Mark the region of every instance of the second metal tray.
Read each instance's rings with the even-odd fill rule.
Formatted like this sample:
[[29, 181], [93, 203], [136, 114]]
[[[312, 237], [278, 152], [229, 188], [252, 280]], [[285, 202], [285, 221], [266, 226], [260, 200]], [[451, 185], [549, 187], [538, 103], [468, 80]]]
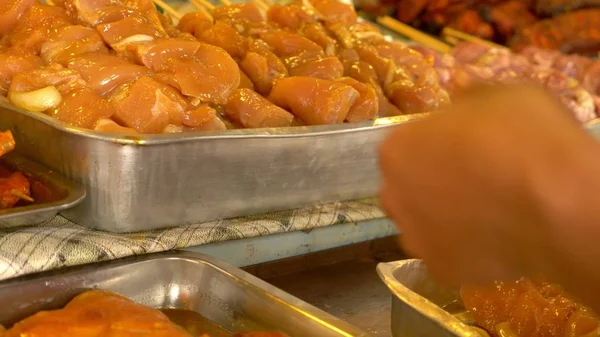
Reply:
[[197, 313], [230, 332], [281, 331], [292, 337], [333, 337], [368, 336], [364, 332], [276, 288], [241, 270], [208, 256], [195, 253], [171, 252], [143, 256], [73, 268], [37, 275], [27, 276], [0, 284], [0, 297], [2, 301], [0, 308], [0, 324], [7, 327], [41, 310], [49, 310], [61, 308], [76, 295], [87, 289], [97, 288], [116, 292], [142, 304], [157, 308], [186, 309]]
[[24, 174], [30, 183], [31, 195], [34, 199], [34, 203], [29, 205], [15, 207], [8, 209], [0, 210], [0, 227], [10, 227], [37, 224], [51, 219], [59, 212], [70, 208], [81, 202], [85, 197], [85, 189], [80, 185], [72, 182], [58, 174], [26, 158], [15, 153], [10, 153], [0, 159], [0, 165], [12, 171], [18, 171]]
[[429, 275], [426, 267], [421, 260], [409, 259], [394, 262], [377, 264], [377, 272], [392, 294], [392, 337], [482, 337], [480, 333], [455, 317], [449, 311], [442, 309], [447, 307], [460, 311], [460, 298], [458, 289], [445, 287], [435, 282]]
[[420, 117], [418, 115], [381, 119], [375, 123], [274, 129], [232, 130], [221, 133], [208, 133], [128, 136], [105, 134], [66, 126], [43, 114], [21, 111], [0, 102], [0, 128], [13, 130], [20, 152], [86, 186], [88, 197], [77, 207], [62, 214], [81, 225], [114, 232], [131, 232], [307, 206], [316, 203], [372, 197], [378, 193], [379, 177], [377, 148], [392, 125]]

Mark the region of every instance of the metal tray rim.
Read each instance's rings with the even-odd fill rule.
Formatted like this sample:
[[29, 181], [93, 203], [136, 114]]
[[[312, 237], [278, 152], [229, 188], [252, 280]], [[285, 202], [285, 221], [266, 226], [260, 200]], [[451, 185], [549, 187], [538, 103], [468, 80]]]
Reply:
[[50, 181], [58, 183], [67, 188], [68, 194], [65, 198], [49, 203], [34, 204], [30, 205], [2, 210], [0, 210], [0, 220], [6, 220], [14, 218], [38, 214], [53, 211], [57, 212], [71, 208], [83, 201], [86, 196], [86, 190], [83, 186], [72, 181], [59, 174], [53, 170], [47, 168], [21, 155], [16, 154], [10, 154], [13, 162], [24, 162], [28, 167], [33, 168], [28, 173], [45, 178]]
[[[379, 263], [376, 269], [378, 274], [383, 282], [394, 296], [405, 304], [429, 319], [435, 324], [439, 325], [457, 336], [479, 336], [468, 326], [441, 308], [422, 296], [414, 292], [404, 285], [396, 280], [394, 273], [398, 268], [404, 264], [417, 262], [421, 260], [415, 259], [407, 259], [398, 261], [383, 263]], [[447, 322], [451, 324], [444, 325], [439, 322]]]
[[220, 131], [186, 132], [184, 136], [180, 134], [132, 134], [108, 133], [70, 126], [42, 113], [37, 113], [19, 109], [4, 100], [0, 100], [0, 107], [25, 116], [43, 123], [61, 132], [77, 136], [126, 145], [157, 145], [204, 140], [242, 138], [279, 138], [320, 136], [365, 131], [393, 126], [429, 115], [428, 113], [379, 118], [372, 122], [352, 123], [332, 125], [302, 126], [279, 128], [240, 129]]
[[248, 273], [214, 257], [196, 252], [176, 250], [172, 251], [127, 257], [115, 260], [92, 263], [26, 275], [3, 281], [0, 281], [0, 290], [19, 284], [26, 284], [82, 273], [89, 269], [102, 270], [137, 264], [155, 260], [185, 260], [197, 263], [206, 263], [244, 283], [246, 286], [257, 289], [269, 294], [278, 301], [286, 304], [304, 316], [317, 321], [325, 327], [336, 331], [343, 335], [350, 337], [365, 337], [370, 335], [358, 328], [278, 288]]

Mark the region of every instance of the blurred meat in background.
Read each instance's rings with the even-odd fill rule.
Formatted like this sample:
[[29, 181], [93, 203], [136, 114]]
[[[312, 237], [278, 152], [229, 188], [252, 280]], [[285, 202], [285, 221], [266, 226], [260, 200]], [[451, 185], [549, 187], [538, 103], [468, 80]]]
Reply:
[[594, 56], [600, 49], [600, 25], [596, 24], [600, 14], [600, 0], [357, 0], [356, 4], [362, 11], [377, 16], [388, 15], [426, 32], [437, 35], [446, 27], [461, 31], [485, 39], [509, 46], [515, 50], [520, 50], [528, 46], [557, 50], [568, 53], [579, 53]]

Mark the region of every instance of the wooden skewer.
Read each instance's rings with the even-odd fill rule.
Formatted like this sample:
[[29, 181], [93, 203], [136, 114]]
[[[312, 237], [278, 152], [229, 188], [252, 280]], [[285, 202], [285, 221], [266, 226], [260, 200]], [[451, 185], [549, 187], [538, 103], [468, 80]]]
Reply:
[[261, 0], [250, 0], [250, 2], [256, 6], [259, 10], [266, 12], [269, 10], [270, 6], [269, 4]]
[[413, 28], [399, 21], [388, 16], [377, 17], [377, 22], [386, 27], [396, 32], [409, 38], [414, 41], [423, 45], [429, 48], [442, 53], [447, 53], [451, 51], [452, 47], [444, 42], [427, 34]]
[[230, 6], [232, 4], [230, 0], [220, 0], [221, 3], [226, 6]]
[[199, 12], [205, 16], [212, 21], [214, 21], [214, 20], [211, 13], [203, 6], [196, 1], [198, 0], [190, 0], [197, 10]]
[[159, 6], [169, 14], [178, 20], [181, 19], [182, 15], [182, 14], [177, 11], [167, 4], [162, 0], [153, 0], [154, 3]]
[[493, 48], [507, 48], [500, 45], [492, 42], [460, 31], [450, 28], [444, 28], [442, 32], [442, 36], [447, 36], [455, 39], [460, 40], [471, 42], [475, 42], [483, 44]]
[[11, 194], [21, 199], [29, 202], [32, 203], [34, 202], [34, 199], [27, 195], [22, 192], [21, 192], [17, 190], [11, 190]]
[[214, 5], [206, 0], [196, 0], [196, 1], [210, 11], [213, 11], [211, 10], [215, 9], [215, 5]]

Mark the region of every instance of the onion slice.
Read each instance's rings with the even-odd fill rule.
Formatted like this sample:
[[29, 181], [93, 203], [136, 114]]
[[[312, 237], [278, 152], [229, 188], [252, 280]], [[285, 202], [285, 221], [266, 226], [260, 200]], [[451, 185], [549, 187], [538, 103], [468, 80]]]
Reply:
[[56, 87], [52, 86], [48, 86], [41, 89], [27, 92], [17, 92], [13, 91], [9, 92], [8, 98], [15, 107], [29, 111], [36, 112], [43, 112], [50, 109], [55, 108], [62, 102], [62, 96]]

